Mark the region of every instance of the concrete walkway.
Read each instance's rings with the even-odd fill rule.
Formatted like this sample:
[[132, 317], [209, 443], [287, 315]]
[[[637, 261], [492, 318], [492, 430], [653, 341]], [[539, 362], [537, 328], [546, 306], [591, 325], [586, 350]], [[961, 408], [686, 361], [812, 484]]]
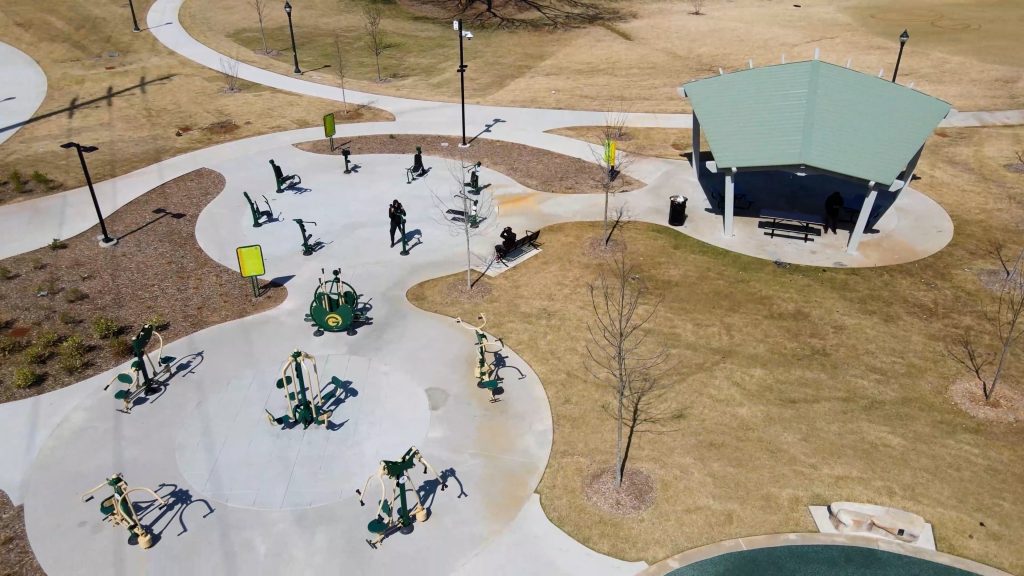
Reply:
[[27, 54], [8, 44], [0, 41], [0, 106], [0, 144], [12, 137], [32, 116], [44, 100], [47, 89], [47, 82], [45, 74], [38, 64]]

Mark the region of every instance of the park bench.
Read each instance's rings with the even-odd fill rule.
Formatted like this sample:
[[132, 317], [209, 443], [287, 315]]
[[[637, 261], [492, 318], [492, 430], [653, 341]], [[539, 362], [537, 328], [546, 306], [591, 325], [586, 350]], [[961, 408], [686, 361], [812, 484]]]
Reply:
[[496, 257], [503, 262], [507, 264], [506, 260], [512, 255], [522, 252], [527, 247], [537, 248], [540, 231], [532, 231], [526, 230], [524, 235], [518, 238], [511, 248], [506, 250], [503, 245], [495, 245], [495, 251]]
[[[821, 236], [824, 221], [816, 216], [795, 212], [789, 212], [765, 209], [760, 212], [760, 216], [763, 220], [758, 223], [759, 228], [766, 230], [765, 234], [770, 236], [793, 237], [788, 234], [795, 234], [805, 242], [811, 240], [810, 236]], [[776, 234], [781, 231], [786, 234]]]

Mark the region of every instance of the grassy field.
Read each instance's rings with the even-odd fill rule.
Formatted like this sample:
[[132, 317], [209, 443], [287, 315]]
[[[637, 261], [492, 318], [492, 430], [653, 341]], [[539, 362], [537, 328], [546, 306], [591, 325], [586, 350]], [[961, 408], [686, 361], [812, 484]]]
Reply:
[[[684, 153], [692, 150], [692, 131], [688, 129], [654, 128], [640, 128], [626, 127], [620, 136], [614, 138], [618, 149], [629, 153], [678, 160], [684, 157]], [[580, 126], [554, 129], [547, 132], [554, 134], [564, 136], [595, 144], [604, 144], [606, 128], [602, 126]], [[705, 135], [701, 133], [702, 150], [709, 150]]]
[[[57, 146], [71, 139], [100, 148], [88, 158], [93, 180], [104, 180], [180, 154], [230, 140], [276, 131], [316, 125], [324, 113], [340, 110], [338, 103], [279, 92], [241, 82], [241, 93], [226, 93], [223, 75], [194, 64], [165, 49], [150, 33], [133, 33], [126, 3], [112, 0], [61, 3], [59, 8], [44, 10], [33, 0], [5, 0], [0, 16], [0, 37], [35, 58], [47, 75], [48, 93], [34, 119], [3, 144], [0, 159], [0, 202], [13, 202], [85, 184], [76, 155]], [[338, 121], [389, 120], [391, 115], [371, 108], [349, 114], [338, 114]], [[51, 186], [30, 181], [19, 188], [11, 174], [16, 170], [25, 181], [36, 170], [54, 180]], [[135, 2], [141, 20], [149, 1]]]
[[[613, 3], [633, 15], [618, 22], [567, 31], [533, 30], [501, 31], [473, 28], [476, 38], [466, 45], [468, 98], [475, 102], [521, 106], [675, 112], [687, 109], [675, 89], [683, 82], [747, 66], [749, 58], [757, 65], [811, 58], [817, 46], [823, 59], [843, 65], [851, 57], [853, 68], [874, 75], [883, 68], [888, 78], [894, 66], [900, 32], [906, 28], [912, 34], [901, 63], [900, 79], [963, 110], [1024, 108], [1024, 76], [1019, 56], [1019, 31], [1024, 24], [1024, 3], [1008, 0], [907, 0], [897, 3], [874, 0], [843, 0], [800, 4], [759, 0], [707, 1], [702, 16], [689, 15], [690, 3], [665, 0], [639, 0]], [[385, 3], [384, 28], [396, 46], [382, 57], [382, 68], [390, 80], [379, 84], [362, 27], [361, 0], [306, 0], [293, 11], [300, 62], [306, 70], [332, 65], [305, 77], [327, 83], [337, 83], [334, 37], [343, 39], [350, 87], [373, 92], [454, 101], [458, 96], [456, 36], [446, 15], [418, 9], [418, 0]], [[198, 40], [236, 58], [285, 73], [292, 71], [286, 16], [277, 5], [268, 8], [265, 22], [268, 44], [277, 54], [264, 56], [255, 11], [243, 0], [185, 1], [182, 22]]]
[[[617, 517], [600, 512], [585, 503], [583, 485], [590, 473], [614, 461], [613, 421], [601, 410], [611, 402], [606, 390], [591, 382], [582, 366], [589, 308], [585, 284], [597, 276], [602, 263], [583, 255], [587, 239], [599, 233], [600, 224], [564, 224], [544, 230], [544, 252], [489, 282], [493, 292], [482, 305], [447, 305], [442, 289], [452, 278], [437, 279], [412, 288], [408, 297], [420, 307], [452, 316], [487, 312], [491, 332], [504, 338], [538, 373], [551, 400], [555, 429], [553, 453], [539, 490], [546, 513], [557, 525], [588, 546], [617, 557], [653, 562], [687, 549], [728, 538], [767, 533], [815, 530], [805, 506], [840, 500], [876, 502], [917, 512], [935, 525], [938, 549], [1023, 573], [1021, 503], [1024, 499], [1024, 425], [980, 422], [953, 405], [946, 391], [962, 374], [944, 352], [944, 343], [963, 327], [985, 328], [981, 311], [992, 296], [979, 280], [979, 272], [998, 266], [987, 247], [994, 238], [1020, 249], [1024, 216], [1024, 175], [1007, 168], [1024, 147], [1024, 127], [939, 131], [926, 148], [916, 184], [948, 209], [957, 233], [948, 248], [925, 260], [896, 267], [848, 270], [801, 267], [779, 268], [770, 262], [723, 251], [659, 226], [632, 223], [623, 234], [628, 254], [653, 292], [665, 297], [651, 334], [669, 347], [679, 367], [672, 381], [675, 400], [686, 414], [675, 432], [641, 436], [631, 461], [655, 477], [659, 496], [654, 506], [636, 518]], [[1024, 357], [1018, 355], [1005, 384], [1024, 390]], [[515, 402], [515, 386], [509, 386], [503, 401]]]

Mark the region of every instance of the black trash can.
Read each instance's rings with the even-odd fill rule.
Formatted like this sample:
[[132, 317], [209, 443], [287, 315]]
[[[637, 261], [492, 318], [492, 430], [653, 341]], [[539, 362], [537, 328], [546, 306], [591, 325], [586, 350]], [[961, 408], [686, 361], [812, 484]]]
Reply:
[[674, 226], [681, 226], [685, 223], [687, 198], [685, 196], [677, 195], [670, 196], [669, 225]]

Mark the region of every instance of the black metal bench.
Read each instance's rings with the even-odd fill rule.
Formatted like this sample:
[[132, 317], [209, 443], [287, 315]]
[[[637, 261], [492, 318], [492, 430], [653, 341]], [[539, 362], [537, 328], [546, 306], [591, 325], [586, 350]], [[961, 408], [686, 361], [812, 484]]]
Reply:
[[[764, 219], [757, 224], [760, 229], [767, 230], [765, 234], [770, 236], [793, 237], [787, 234], [795, 234], [805, 242], [811, 240], [811, 236], [821, 236], [824, 224], [823, 220], [815, 216], [800, 213], [771, 210], [761, 210], [760, 217]], [[776, 234], [781, 231], [786, 234]]]
[[511, 255], [523, 250], [526, 247], [538, 248], [539, 231], [532, 231], [526, 230], [524, 235], [516, 240], [512, 247], [506, 250], [503, 245], [495, 245], [495, 251], [496, 257], [503, 262], [507, 264], [506, 259]]

